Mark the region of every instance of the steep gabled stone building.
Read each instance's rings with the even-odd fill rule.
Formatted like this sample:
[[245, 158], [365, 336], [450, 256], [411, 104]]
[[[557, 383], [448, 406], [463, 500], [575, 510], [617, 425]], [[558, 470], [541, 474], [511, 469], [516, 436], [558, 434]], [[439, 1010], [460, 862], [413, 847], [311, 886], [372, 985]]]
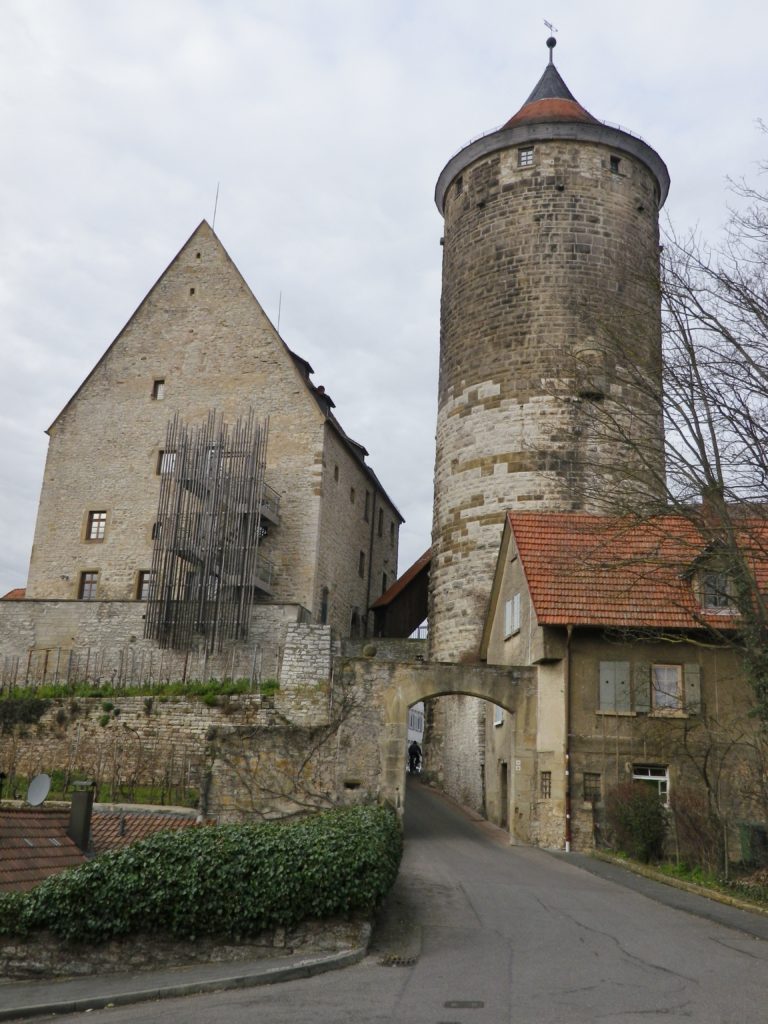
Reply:
[[[49, 429], [50, 440], [24, 605], [4, 601], [2, 621], [3, 653], [107, 646], [139, 641], [145, 629], [143, 602], [164, 598], [158, 547], [165, 538], [163, 557], [174, 559], [173, 588], [162, 612], [198, 598], [216, 605], [245, 548], [258, 547], [240, 591], [247, 589], [253, 635], [276, 645], [288, 622], [327, 623], [342, 635], [367, 633], [369, 607], [397, 575], [398, 530], [403, 519], [365, 460], [367, 451], [345, 433], [335, 416], [330, 395], [311, 381], [312, 367], [285, 345], [208, 223], [202, 221]], [[205, 580], [194, 579], [198, 564], [216, 546], [207, 522], [216, 514], [215, 486], [222, 495], [230, 445], [218, 438], [223, 424], [230, 432], [249, 417], [258, 442], [250, 486], [230, 499], [225, 531], [238, 537]], [[179, 465], [180, 453], [166, 450], [169, 422], [210, 439], [195, 456], [196, 480]], [[173, 503], [162, 512], [160, 498], [163, 479], [176, 474], [177, 507], [184, 501], [185, 515], [175, 515]], [[186, 540], [170, 545], [170, 528]], [[210, 467], [215, 456], [220, 461], [217, 480]], [[214, 433], [204, 434], [204, 424], [214, 424]]]

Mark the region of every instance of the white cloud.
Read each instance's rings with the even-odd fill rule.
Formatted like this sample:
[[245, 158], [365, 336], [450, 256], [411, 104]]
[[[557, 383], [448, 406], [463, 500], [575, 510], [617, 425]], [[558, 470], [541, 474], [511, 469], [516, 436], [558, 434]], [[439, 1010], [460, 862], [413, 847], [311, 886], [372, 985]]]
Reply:
[[[0, 431], [0, 536], [0, 592], [24, 583], [45, 451], [44, 432], [200, 219], [212, 216], [217, 182], [221, 184], [216, 230], [272, 319], [282, 292], [281, 328], [288, 344], [310, 360], [336, 403], [341, 424], [371, 451], [371, 464], [406, 517], [401, 569], [429, 545], [438, 343], [441, 222], [432, 201], [435, 179], [449, 157], [472, 137], [501, 124], [521, 105], [544, 69], [546, 29], [530, 6], [490, 0], [478, 5], [439, 0], [362, 3], [357, 0], [217, 0], [136, 0], [125, 6], [93, 0], [6, 0], [0, 11], [0, 128], [3, 138], [0, 274]], [[652, 0], [641, 6], [619, 8], [602, 0], [552, 1], [548, 14], [558, 28], [557, 65], [574, 93], [595, 116], [623, 124], [642, 135], [667, 161], [674, 181], [667, 209], [681, 228], [697, 222], [711, 235], [724, 220], [724, 178], [750, 171], [766, 143], [753, 124], [766, 110], [763, 47], [768, 12], [751, 4]]]

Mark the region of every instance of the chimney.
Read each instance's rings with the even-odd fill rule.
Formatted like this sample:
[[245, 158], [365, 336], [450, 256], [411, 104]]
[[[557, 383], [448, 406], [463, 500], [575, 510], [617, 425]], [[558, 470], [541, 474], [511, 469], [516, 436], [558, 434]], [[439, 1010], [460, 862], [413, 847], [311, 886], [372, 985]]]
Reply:
[[83, 852], [87, 852], [89, 847], [91, 826], [92, 811], [94, 799], [94, 786], [90, 784], [87, 788], [73, 791], [71, 801], [70, 819], [67, 834]]

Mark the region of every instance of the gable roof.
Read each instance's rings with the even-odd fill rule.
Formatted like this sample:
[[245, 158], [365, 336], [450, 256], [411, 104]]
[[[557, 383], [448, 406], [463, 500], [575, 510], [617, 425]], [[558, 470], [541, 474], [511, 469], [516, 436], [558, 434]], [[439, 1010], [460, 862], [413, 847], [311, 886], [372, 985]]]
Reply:
[[[738, 615], [727, 610], [703, 610], [697, 601], [693, 583], [693, 570], [712, 547], [711, 540], [682, 516], [668, 515], [641, 522], [634, 519], [574, 513], [509, 513], [506, 525], [512, 535], [524, 572], [539, 625], [575, 625], [626, 628], [700, 629], [704, 627], [733, 628]], [[768, 588], [768, 521], [743, 520], [745, 547], [756, 551], [751, 561], [760, 590]]]
[[374, 609], [388, 606], [422, 571], [430, 569], [432, 549], [430, 547], [385, 591], [377, 599], [370, 607]]

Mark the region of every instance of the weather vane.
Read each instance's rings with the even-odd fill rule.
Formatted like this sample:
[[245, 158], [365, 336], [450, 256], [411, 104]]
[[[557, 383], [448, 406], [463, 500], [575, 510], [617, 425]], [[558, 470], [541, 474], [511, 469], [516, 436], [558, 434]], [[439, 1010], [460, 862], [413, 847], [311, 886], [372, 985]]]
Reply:
[[550, 35], [546, 42], [547, 47], [549, 48], [549, 61], [551, 65], [553, 62], [553, 50], [556, 44], [556, 40], [554, 35], [557, 31], [553, 24], [545, 19], [543, 19], [546, 27], [549, 29]]

